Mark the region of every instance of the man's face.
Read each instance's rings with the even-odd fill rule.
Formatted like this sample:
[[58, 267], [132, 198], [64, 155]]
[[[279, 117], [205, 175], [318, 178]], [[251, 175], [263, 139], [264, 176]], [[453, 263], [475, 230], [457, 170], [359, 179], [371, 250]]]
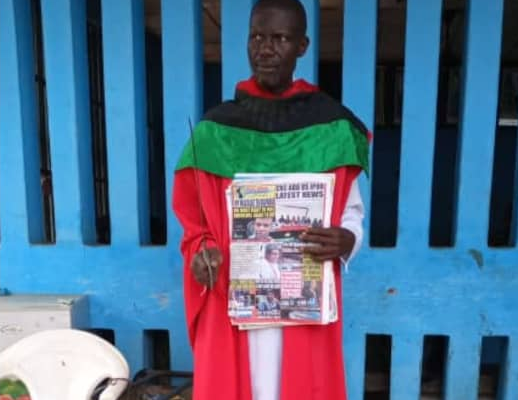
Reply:
[[309, 42], [306, 36], [301, 30], [299, 21], [297, 21], [295, 13], [272, 7], [256, 9], [251, 17], [248, 44], [248, 57], [253, 74], [260, 86], [274, 93], [279, 93], [289, 88], [296, 65], [297, 58], [304, 54]]
[[258, 239], [267, 239], [269, 238], [269, 234], [272, 226], [272, 219], [270, 218], [256, 218], [254, 225], [255, 238]]
[[273, 249], [275, 250], [271, 250], [266, 256], [267, 260], [271, 263], [276, 263], [279, 261], [280, 255], [280, 251], [277, 249]]

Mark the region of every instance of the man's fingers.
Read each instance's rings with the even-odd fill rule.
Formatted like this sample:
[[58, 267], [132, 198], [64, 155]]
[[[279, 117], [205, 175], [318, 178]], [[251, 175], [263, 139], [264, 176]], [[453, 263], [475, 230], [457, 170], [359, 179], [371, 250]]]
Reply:
[[327, 257], [326, 259], [335, 257], [339, 252], [339, 248], [334, 246], [324, 247], [326, 246], [306, 246], [308, 247], [304, 247], [303, 252], [311, 256], [320, 256]]
[[197, 253], [194, 258], [191, 266], [193, 274], [195, 278], [200, 284], [205, 285], [210, 285], [210, 277], [208, 269], [209, 265], [212, 271], [212, 275], [213, 283], [217, 280], [217, 274], [219, 267], [222, 263], [223, 259], [221, 252], [216, 248], [211, 248], [209, 249], [203, 250]]
[[328, 236], [335, 236], [340, 232], [340, 228], [336, 228], [330, 227], [332, 228], [309, 228], [304, 232], [309, 235]]
[[221, 253], [216, 249], [213, 249], [217, 251], [215, 251], [210, 253], [210, 262], [212, 267], [219, 267], [219, 265], [223, 262], [223, 258]]
[[196, 273], [196, 274], [200, 274], [204, 271], [207, 271], [207, 267], [204, 260], [199, 256], [197, 255], [194, 260], [192, 266]]
[[337, 258], [344, 254], [349, 254], [354, 244], [354, 235], [350, 232], [342, 228], [333, 227], [331, 228], [311, 228], [300, 235], [300, 239], [304, 242], [312, 244], [304, 248], [304, 252], [312, 257], [313, 260], [318, 261], [324, 261]]
[[322, 246], [305, 246], [307, 247], [303, 247], [303, 251], [305, 254], [314, 255], [318, 255], [323, 254], [329, 252], [329, 249]]
[[223, 258], [221, 253], [218, 249], [214, 248], [212, 248], [206, 250], [208, 261], [209, 259], [210, 264], [213, 268], [217, 268], [223, 262]]
[[193, 270], [193, 274], [195, 278], [199, 283], [203, 285], [207, 285], [209, 280], [208, 271], [206, 270]]
[[208, 271], [206, 270], [199, 270], [197, 274], [197, 279], [202, 282], [205, 283], [207, 283], [209, 279]]
[[339, 238], [333, 235], [332, 236], [328, 235], [323, 235], [308, 233], [303, 233], [300, 237], [304, 242], [308, 242], [321, 244], [324, 245], [338, 245], [339, 243]]
[[[193, 270], [193, 274], [196, 280], [199, 283], [207, 287], [210, 283], [210, 278], [207, 267], [205, 266], [201, 267], [201, 265], [199, 269], [195, 269]], [[213, 272], [213, 285], [215, 282], [217, 277], [215, 268], [212, 268]]]
[[311, 257], [315, 261], [319, 262], [336, 259], [341, 256], [341, 251], [339, 246], [307, 246], [303, 248], [303, 252]]
[[339, 257], [340, 256], [335, 253], [323, 253], [321, 254], [315, 255], [317, 254], [311, 254], [310, 256], [313, 261], [320, 262], [331, 260], [333, 260]]

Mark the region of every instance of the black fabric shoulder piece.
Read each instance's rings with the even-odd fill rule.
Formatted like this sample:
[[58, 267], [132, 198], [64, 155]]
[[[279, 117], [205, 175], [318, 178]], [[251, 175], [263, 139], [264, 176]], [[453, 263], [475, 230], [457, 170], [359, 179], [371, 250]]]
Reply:
[[238, 91], [235, 100], [227, 101], [208, 111], [203, 119], [225, 125], [240, 128], [254, 130], [269, 133], [280, 133], [305, 128], [312, 125], [328, 123], [340, 119], [347, 119], [358, 129], [367, 135], [367, 128], [350, 110], [323, 92], [303, 93], [288, 98], [278, 99], [268, 99], [252, 96], [247, 93]]

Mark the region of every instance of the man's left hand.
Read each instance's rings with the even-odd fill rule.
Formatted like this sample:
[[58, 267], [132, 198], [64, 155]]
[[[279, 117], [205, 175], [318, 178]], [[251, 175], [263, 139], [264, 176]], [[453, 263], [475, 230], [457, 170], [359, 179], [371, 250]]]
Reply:
[[355, 241], [355, 235], [349, 230], [339, 227], [332, 227], [330, 228], [310, 228], [300, 236], [301, 240], [313, 244], [305, 247], [304, 249], [304, 253], [310, 255], [314, 260], [319, 262], [328, 260], [332, 260], [341, 257], [347, 258], [350, 254], [353, 248]]

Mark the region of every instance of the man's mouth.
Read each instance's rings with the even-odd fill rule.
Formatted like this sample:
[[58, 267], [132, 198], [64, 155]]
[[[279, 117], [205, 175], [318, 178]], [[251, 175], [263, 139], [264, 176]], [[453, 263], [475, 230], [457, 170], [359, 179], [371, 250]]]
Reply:
[[256, 69], [258, 72], [265, 73], [270, 73], [274, 72], [277, 68], [277, 66], [273, 65], [256, 65]]

